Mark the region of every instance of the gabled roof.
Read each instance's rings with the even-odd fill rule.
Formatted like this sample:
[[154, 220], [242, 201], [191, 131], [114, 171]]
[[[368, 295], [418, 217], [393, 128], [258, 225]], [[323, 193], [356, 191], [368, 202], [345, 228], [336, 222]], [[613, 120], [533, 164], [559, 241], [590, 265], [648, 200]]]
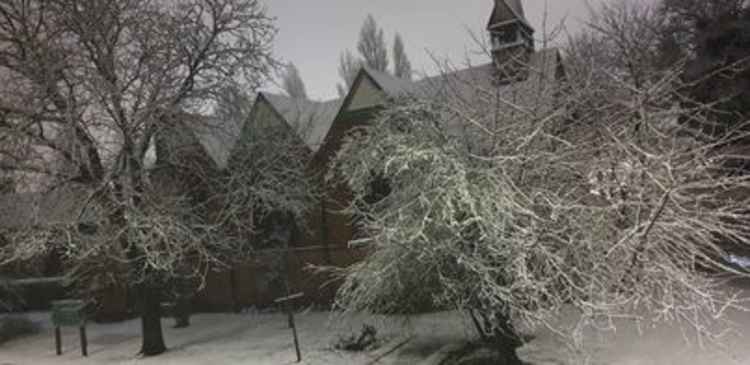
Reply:
[[295, 99], [287, 96], [268, 93], [260, 93], [256, 103], [266, 100], [276, 112], [287, 124], [305, 144], [311, 152], [315, 153], [319, 149], [333, 122], [342, 104], [342, 100], [338, 99], [322, 102], [313, 101], [305, 99]]
[[495, 0], [495, 5], [492, 14], [488, 23], [488, 29], [491, 29], [492, 26], [499, 23], [504, 23], [514, 21], [519, 21], [531, 30], [534, 30], [526, 18], [523, 6], [520, 0]]
[[377, 85], [380, 88], [390, 96], [395, 96], [410, 92], [410, 91], [414, 90], [416, 83], [410, 80], [396, 77], [388, 73], [378, 71], [367, 66], [364, 66], [361, 71], [371, 78]]
[[[259, 93], [254, 106], [253, 111], [262, 103], [267, 103], [276, 113], [295, 133], [305, 144], [309, 150], [313, 153], [319, 149], [339, 110], [342, 100], [319, 102], [303, 99], [294, 99], [286, 96], [267, 93]], [[174, 142], [183, 145], [193, 144], [197, 142], [219, 169], [226, 168], [232, 153], [241, 136], [246, 123], [252, 124], [251, 120], [224, 120], [211, 116], [183, 113], [177, 113], [175, 117], [177, 126], [185, 127], [189, 133], [180, 137], [177, 132], [171, 129], [169, 138]], [[252, 112], [250, 118], [256, 113]]]
[[190, 129], [207, 154], [220, 170], [226, 167], [232, 150], [239, 138], [242, 125], [242, 121], [230, 120], [222, 120], [216, 117], [184, 113], [180, 117], [182, 123]]
[[[384, 93], [385, 98], [395, 98], [409, 96], [432, 99], [436, 98], [451, 104], [470, 104], [475, 108], [479, 102], [491, 101], [500, 98], [517, 107], [532, 106], [536, 105], [540, 96], [540, 86], [546, 82], [555, 80], [559, 76], [558, 69], [561, 64], [561, 56], [557, 49], [552, 48], [539, 51], [532, 54], [528, 63], [529, 75], [525, 80], [503, 84], [497, 84], [497, 69], [494, 63], [490, 63], [466, 68], [416, 81], [401, 79], [389, 74], [363, 67], [347, 97], [346, 102], [341, 108], [341, 112], [345, 112], [349, 105], [349, 101], [357, 92], [357, 88], [364, 78], [368, 78], [374, 82], [376, 87]], [[470, 127], [460, 124], [448, 125], [449, 132], [465, 134]]]
[[175, 153], [175, 157], [193, 159], [195, 154], [194, 146], [199, 148], [199, 152], [204, 153], [208, 161], [213, 163], [214, 167], [221, 169], [226, 168], [233, 147], [238, 140], [243, 120], [225, 120], [212, 116], [177, 111], [165, 116], [169, 121], [162, 130], [158, 132], [152, 141], [144, 161], [147, 168], [152, 168], [159, 160], [172, 158], [167, 156], [159, 156], [161, 152], [160, 146], [170, 150], [167, 155]]
[[[534, 52], [531, 56], [528, 67], [531, 75], [525, 80], [506, 84], [498, 87], [494, 82], [497, 76], [497, 69], [493, 62], [458, 70], [448, 73], [426, 78], [416, 81], [401, 79], [389, 74], [373, 70], [363, 66], [362, 73], [371, 78], [388, 97], [397, 97], [409, 95], [421, 97], [435, 97], [447, 91], [457, 92], [461, 94], [467, 91], [484, 87], [495, 89], [499, 89], [500, 93], [517, 91], [539, 83], [541, 78], [550, 78], [555, 77], [560, 60], [559, 50], [552, 48]], [[456, 90], [458, 88], [465, 90]]]

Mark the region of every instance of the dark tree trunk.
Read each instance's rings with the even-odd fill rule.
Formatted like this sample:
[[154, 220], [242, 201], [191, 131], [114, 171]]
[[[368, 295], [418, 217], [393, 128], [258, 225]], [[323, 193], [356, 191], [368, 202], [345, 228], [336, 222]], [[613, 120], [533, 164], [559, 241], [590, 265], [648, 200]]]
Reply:
[[142, 347], [140, 353], [145, 356], [152, 356], [160, 354], [166, 351], [166, 347], [164, 343], [161, 322], [161, 308], [160, 304], [161, 298], [161, 291], [155, 288], [144, 286], [138, 289], [140, 305], [142, 329]]
[[470, 310], [468, 312], [483, 342], [494, 348], [498, 354], [497, 363], [507, 365], [522, 365], [526, 364], [518, 357], [516, 350], [523, 345], [523, 341], [517, 332], [510, 319], [505, 316], [499, 318], [493, 323], [489, 318], [478, 311]]
[[517, 349], [524, 344], [521, 338], [518, 334], [510, 319], [506, 317], [502, 317], [498, 319], [497, 327], [494, 331], [493, 339], [496, 345], [499, 357], [498, 361], [500, 364], [513, 365], [523, 365], [524, 363], [517, 355]]
[[495, 338], [496, 348], [498, 355], [498, 363], [506, 365], [521, 365], [526, 364], [518, 357], [516, 349], [520, 347], [520, 342], [516, 336], [508, 336], [504, 334], [496, 334]]

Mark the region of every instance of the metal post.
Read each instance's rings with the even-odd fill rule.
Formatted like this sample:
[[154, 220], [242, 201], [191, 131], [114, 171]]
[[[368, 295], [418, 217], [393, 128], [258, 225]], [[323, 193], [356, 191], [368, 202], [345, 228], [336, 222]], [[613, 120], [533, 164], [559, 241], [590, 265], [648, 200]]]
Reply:
[[303, 297], [305, 295], [301, 292], [292, 295], [280, 298], [277, 298], [274, 302], [278, 304], [283, 305], [283, 309], [287, 314], [287, 319], [289, 327], [292, 329], [293, 335], [294, 344], [297, 357], [297, 362], [302, 362], [301, 353], [296, 326], [294, 319], [292, 301]]
[[82, 356], [87, 357], [87, 341], [85, 325], [83, 325], [79, 327], [79, 331], [80, 337]]
[[55, 339], [56, 349], [56, 353], [58, 356], [62, 354], [61, 341], [61, 333], [60, 328], [59, 326], [55, 326]]
[[301, 356], [296, 328], [293, 315], [292, 310], [288, 310], [288, 314], [289, 322], [291, 326], [293, 334], [294, 344], [297, 357], [297, 362], [301, 362], [302, 361]]

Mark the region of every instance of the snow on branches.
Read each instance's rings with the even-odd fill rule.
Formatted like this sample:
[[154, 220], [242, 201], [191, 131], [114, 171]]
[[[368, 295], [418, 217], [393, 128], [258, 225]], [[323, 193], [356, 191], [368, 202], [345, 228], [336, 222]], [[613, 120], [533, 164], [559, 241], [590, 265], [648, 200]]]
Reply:
[[[454, 70], [444, 71], [442, 92], [399, 99], [384, 109], [372, 124], [353, 133], [336, 159], [329, 180], [341, 175], [355, 196], [348, 210], [370, 235], [361, 241], [372, 253], [362, 262], [344, 271], [337, 304], [349, 311], [401, 312], [416, 297], [425, 296], [441, 307], [463, 309], [491, 324], [492, 330], [514, 331], [509, 323], [554, 327], [556, 317], [566, 308], [573, 307], [581, 314], [581, 325], [608, 325], [613, 318], [630, 317], [644, 322], [684, 320], [702, 334], [711, 334], [706, 327], [729, 307], [741, 305], [707, 274], [716, 271], [736, 271], [723, 260], [729, 249], [750, 249], [750, 232], [745, 224], [750, 218], [750, 178], [745, 171], [732, 170], [726, 162], [747, 159], [728, 146], [745, 137], [740, 132], [708, 137], [684, 121], [708, 123], [712, 105], [682, 108], [677, 68], [660, 73], [661, 78], [638, 87], [617, 77], [603, 77], [592, 60], [592, 67], [567, 80], [533, 76], [516, 86], [462, 80]], [[373, 176], [385, 176], [391, 192], [377, 202], [367, 201]], [[575, 330], [555, 328], [566, 335]]]

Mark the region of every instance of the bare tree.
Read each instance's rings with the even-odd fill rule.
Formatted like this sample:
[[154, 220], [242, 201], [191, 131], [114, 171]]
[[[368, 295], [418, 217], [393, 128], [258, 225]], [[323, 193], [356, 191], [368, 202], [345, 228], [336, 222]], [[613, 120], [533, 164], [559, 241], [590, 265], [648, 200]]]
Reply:
[[[713, 104], [682, 106], [680, 65], [655, 75], [625, 64], [631, 73], [624, 77], [590, 54], [575, 52], [576, 76], [560, 79], [556, 67], [545, 66], [557, 59], [554, 55], [530, 66], [527, 80], [511, 85], [493, 82], [491, 73], [445, 71], [428, 91], [395, 101], [369, 126], [352, 134], [336, 157], [329, 179], [350, 186], [354, 198], [347, 212], [357, 216], [368, 237], [356, 242], [372, 250], [364, 261], [340, 272], [345, 279], [336, 303], [346, 311], [400, 312], [413, 296], [429, 296], [437, 305], [466, 311], [481, 335], [496, 346], [507, 364], [521, 363], [514, 349], [523, 343], [516, 327], [547, 327], [576, 340], [585, 328], [614, 323], [613, 319], [625, 317], [646, 322], [677, 321], [688, 324], [700, 334], [714, 338], [707, 325], [740, 303], [707, 273], [715, 270], [739, 273], [725, 262], [727, 241], [746, 250], [750, 244], [750, 233], [747, 229], [750, 178], [728, 168], [725, 162], [735, 158], [748, 159], [723, 147], [742, 134], [706, 135], [678, 121], [686, 118], [708, 122]], [[572, 306], [580, 316], [580, 324], [573, 328], [557, 328], [555, 318]], [[641, 51], [618, 45], [607, 49], [614, 58], [641, 60]], [[388, 193], [372, 200], [373, 183], [380, 176], [387, 178]], [[608, 45], [616, 35], [603, 31], [595, 37]]]
[[669, 24], [669, 31], [674, 33], [675, 37], [682, 43], [689, 46], [694, 46], [700, 43], [700, 38], [706, 37], [706, 33], [710, 33], [712, 27], [720, 28], [726, 25], [719, 22], [741, 17], [742, 12], [750, 5], [746, 0], [717, 0], [708, 2], [692, 0], [664, 0], [659, 3], [659, 10], [666, 18]]
[[303, 81], [296, 66], [292, 63], [289, 63], [285, 68], [282, 78], [282, 86], [286, 93], [293, 98], [302, 99], [308, 99], [307, 94], [304, 82]]
[[[161, 328], [159, 302], [166, 281], [173, 276], [203, 276], [206, 269], [225, 263], [223, 253], [234, 249], [205, 218], [214, 210], [199, 210], [211, 201], [196, 188], [181, 193], [174, 184], [160, 184], [162, 176], [144, 162], [154, 147], [162, 152], [159, 158], [183, 151], [177, 140], [191, 141], [190, 130], [210, 127], [201, 125], [207, 118], [189, 118], [188, 114], [211, 108], [217, 101], [219, 92], [226, 89], [254, 89], [268, 77], [275, 63], [268, 51], [276, 29], [258, 0], [186, 0], [175, 4], [145, 0], [44, 0], [13, 0], [0, 3], [0, 67], [18, 86], [13, 93], [3, 92], [0, 101], [3, 133], [24, 142], [34, 159], [0, 147], [4, 170], [18, 171], [57, 188], [73, 184], [85, 186], [86, 197], [76, 202], [80, 214], [69, 223], [29, 228], [9, 235], [17, 244], [6, 246], [0, 261], [5, 262], [46, 250], [48, 242], [60, 242], [77, 275], [104, 268], [118, 277], [125, 278], [135, 291], [141, 310], [144, 355], [154, 355], [165, 351]], [[217, 174], [216, 169], [196, 159], [191, 165], [196, 170], [179, 170], [194, 181], [206, 181]], [[84, 216], [94, 220], [96, 229], [78, 224]]]
[[[666, 28], [666, 19], [656, 6], [638, 1], [621, 1], [610, 4], [602, 4], [600, 8], [593, 10], [588, 26], [595, 32], [582, 33], [577, 40], [586, 43], [585, 39], [599, 43], [600, 50], [594, 50], [599, 58], [607, 58], [606, 62], [597, 63], [603, 67], [607, 67], [609, 72], [616, 72], [629, 81], [640, 87], [654, 78], [658, 79], [661, 71], [657, 68], [659, 61], [664, 32]], [[573, 50], [577, 50], [573, 41]], [[672, 65], [665, 65], [666, 69]]]
[[364, 62], [364, 64], [373, 69], [382, 72], [388, 72], [388, 52], [383, 30], [379, 28], [373, 16], [371, 14], [367, 16], [361, 29], [357, 48]]
[[344, 97], [352, 85], [359, 71], [363, 64], [363, 62], [355, 57], [348, 49], [340, 57], [338, 72], [343, 81], [343, 83], [337, 85], [337, 90], [340, 97]]
[[394, 40], [393, 52], [394, 64], [394, 74], [396, 77], [411, 80], [412, 76], [412, 67], [407, 55], [406, 55], [403, 42], [401, 35], [397, 33]]

